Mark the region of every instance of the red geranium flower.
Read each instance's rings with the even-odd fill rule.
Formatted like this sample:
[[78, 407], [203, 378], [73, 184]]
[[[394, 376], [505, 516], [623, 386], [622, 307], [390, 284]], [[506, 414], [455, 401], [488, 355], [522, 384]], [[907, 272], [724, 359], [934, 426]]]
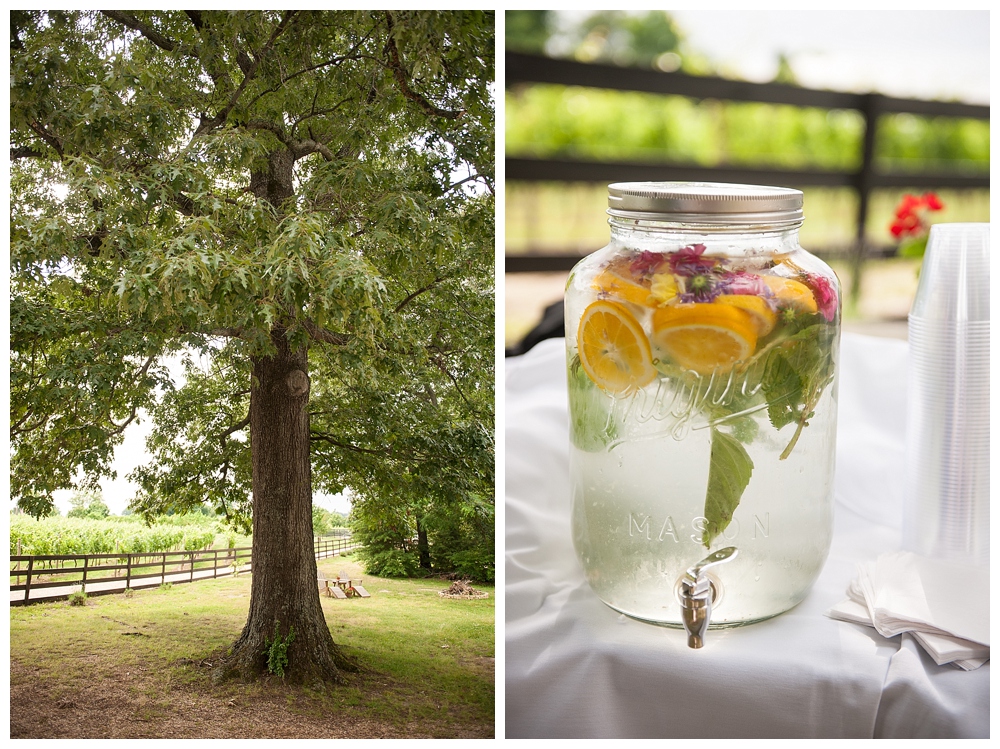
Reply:
[[919, 236], [926, 233], [930, 229], [927, 217], [928, 212], [941, 210], [945, 206], [935, 193], [929, 192], [920, 197], [910, 194], [905, 194], [895, 209], [895, 218], [889, 228], [893, 236], [899, 239], [909, 236]]
[[935, 211], [943, 209], [944, 205], [936, 194], [932, 193], [925, 193], [923, 197], [924, 205], [930, 210]]

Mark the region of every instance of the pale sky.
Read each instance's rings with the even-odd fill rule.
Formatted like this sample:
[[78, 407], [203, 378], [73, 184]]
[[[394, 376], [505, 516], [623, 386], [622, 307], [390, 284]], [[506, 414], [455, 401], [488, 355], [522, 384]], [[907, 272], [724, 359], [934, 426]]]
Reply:
[[777, 54], [784, 51], [801, 83], [807, 87], [854, 91], [874, 91], [898, 97], [955, 99], [978, 104], [989, 104], [989, 11], [960, 10], [784, 11], [679, 10], [671, 12], [686, 34], [688, 44], [719, 63], [730, 66], [750, 80], [769, 80], [775, 75]]
[[[669, 10], [683, 33], [688, 47], [705, 55], [728, 74], [753, 81], [769, 81], [776, 75], [778, 53], [785, 53], [802, 86], [860, 92], [874, 91], [906, 98], [943, 98], [982, 104], [989, 104], [989, 12], [984, 10], [689, 10]], [[578, 17], [591, 11], [560, 11], [564, 16]]]

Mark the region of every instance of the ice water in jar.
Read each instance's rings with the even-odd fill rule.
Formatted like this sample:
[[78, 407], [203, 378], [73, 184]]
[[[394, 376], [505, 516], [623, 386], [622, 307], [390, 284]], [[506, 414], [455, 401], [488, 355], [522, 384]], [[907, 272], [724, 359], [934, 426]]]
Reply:
[[711, 626], [736, 626], [772, 617], [796, 605], [806, 595], [826, 559], [831, 539], [840, 305], [839, 282], [830, 267], [798, 246], [798, 230], [803, 220], [801, 191], [727, 183], [617, 183], [609, 186], [610, 245], [579, 262], [569, 278], [565, 301], [571, 443], [572, 526], [575, 547], [592, 589], [609, 607], [635, 618], [673, 626], [682, 624], [679, 587], [687, 569], [723, 548], [732, 558], [711, 568]]

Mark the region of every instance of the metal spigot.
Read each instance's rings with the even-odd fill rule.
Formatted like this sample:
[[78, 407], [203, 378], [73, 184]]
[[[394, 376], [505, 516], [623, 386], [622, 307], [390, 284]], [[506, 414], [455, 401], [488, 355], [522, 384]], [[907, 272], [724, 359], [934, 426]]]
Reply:
[[705, 571], [708, 568], [729, 561], [737, 556], [738, 550], [734, 547], [727, 547], [711, 554], [687, 570], [679, 582], [679, 595], [683, 625], [688, 635], [688, 647], [696, 649], [704, 646], [704, 636], [710, 621], [712, 607], [718, 597], [719, 591]]

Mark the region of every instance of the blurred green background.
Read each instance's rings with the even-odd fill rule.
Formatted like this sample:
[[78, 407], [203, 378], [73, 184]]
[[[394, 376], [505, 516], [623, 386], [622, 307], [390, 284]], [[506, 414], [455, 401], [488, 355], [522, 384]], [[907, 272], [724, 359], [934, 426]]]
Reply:
[[[566, 158], [742, 166], [787, 169], [857, 169], [861, 163], [864, 120], [859, 112], [712, 100], [541, 84], [520, 84], [507, 88], [505, 126], [507, 157]], [[704, 54], [686, 44], [684, 29], [669, 13], [608, 11], [570, 14], [550, 11], [506, 11], [507, 50], [702, 75], [729, 75]], [[586, 254], [602, 247], [608, 239], [605, 184], [506, 182], [505, 238], [507, 254], [564, 252]], [[943, 172], [976, 175], [989, 174], [989, 122], [897, 114], [880, 117], [874, 163], [879, 171]], [[845, 311], [846, 326], [877, 334], [905, 337], [905, 319], [916, 285], [919, 260], [890, 257], [865, 261], [859, 294]], [[850, 279], [848, 254], [854, 242], [857, 199], [853, 190], [842, 188], [806, 188], [802, 245], [827, 259], [847, 286]], [[567, 273], [506, 274], [506, 344], [519, 340], [538, 320], [545, 305], [559, 299]], [[989, 222], [989, 190], [940, 190], [945, 209], [931, 215], [933, 222]], [[873, 192], [864, 234], [870, 247], [891, 251], [895, 240], [888, 231], [895, 207], [906, 190], [886, 189]], [[778, 53], [772, 81], [798, 84], [793, 61]]]

